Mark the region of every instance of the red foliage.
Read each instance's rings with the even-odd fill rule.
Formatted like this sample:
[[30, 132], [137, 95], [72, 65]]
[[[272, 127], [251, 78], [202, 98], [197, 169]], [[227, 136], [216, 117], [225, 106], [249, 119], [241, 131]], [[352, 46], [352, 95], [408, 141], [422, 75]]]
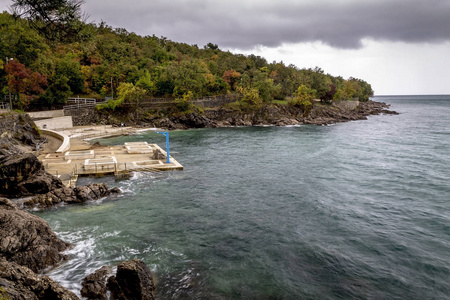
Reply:
[[224, 81], [225, 81], [233, 88], [240, 77], [241, 75], [242, 74], [238, 72], [233, 69], [231, 69], [224, 72], [222, 77]]
[[24, 94], [28, 96], [35, 97], [39, 95], [44, 93], [44, 89], [47, 85], [47, 80], [46, 76], [41, 74], [37, 72], [33, 72], [29, 69], [25, 68], [25, 65], [20, 63], [18, 60], [13, 60], [6, 63], [5, 69], [7, 73], [8, 81], [8, 85], [12, 93], [19, 94]]

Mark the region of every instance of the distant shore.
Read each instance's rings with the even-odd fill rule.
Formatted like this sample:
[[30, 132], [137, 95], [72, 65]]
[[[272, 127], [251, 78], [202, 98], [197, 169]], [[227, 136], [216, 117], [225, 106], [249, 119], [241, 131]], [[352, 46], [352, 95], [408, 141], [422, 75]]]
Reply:
[[[94, 110], [83, 113], [83, 117], [74, 118], [74, 124], [77, 128], [86, 127], [79, 131], [85, 140], [115, 135], [126, 135], [136, 132], [136, 128], [152, 130], [158, 128], [166, 130], [244, 126], [266, 125], [283, 126], [306, 124], [325, 125], [358, 120], [365, 120], [369, 115], [388, 114], [396, 114], [398, 113], [389, 109], [390, 105], [382, 102], [372, 101], [363, 102], [355, 101], [340, 101], [329, 104], [315, 103], [310, 111], [306, 112], [298, 108], [287, 105], [275, 104], [269, 104], [257, 109], [247, 111], [224, 107], [213, 109], [206, 109], [202, 111], [194, 111], [183, 113], [165, 113], [161, 111], [157, 111], [152, 114], [137, 111], [132, 114], [126, 113], [107, 113]], [[92, 129], [95, 124], [106, 124], [102, 133], [98, 131], [99, 125]], [[72, 137], [77, 137], [74, 132]]]

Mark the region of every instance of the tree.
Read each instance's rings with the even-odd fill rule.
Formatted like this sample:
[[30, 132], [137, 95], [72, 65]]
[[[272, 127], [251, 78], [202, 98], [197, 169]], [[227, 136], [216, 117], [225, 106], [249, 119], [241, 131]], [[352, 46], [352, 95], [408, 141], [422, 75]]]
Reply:
[[210, 42], [208, 43], [206, 43], [208, 44], [204, 46], [205, 49], [218, 50], [219, 48], [220, 47], [216, 44], [214, 44]]
[[223, 80], [229, 84], [231, 89], [234, 90], [235, 90], [236, 85], [241, 75], [242, 74], [238, 72], [233, 69], [228, 69], [230, 70], [225, 71], [222, 76]]
[[68, 83], [69, 79], [63, 75], [61, 76], [57, 76], [51, 79], [48, 87], [43, 96], [39, 100], [40, 104], [47, 105], [50, 109], [53, 104], [66, 104], [67, 98], [71, 96], [71, 89]]
[[20, 63], [18, 60], [12, 60], [7, 63], [5, 67], [5, 72], [6, 70], [8, 81], [8, 86], [9, 90], [16, 98], [15, 104], [19, 106], [21, 109], [29, 103], [29, 100], [33, 100], [44, 93], [44, 89], [47, 85], [47, 80], [46, 76], [41, 74], [37, 72], [33, 72], [29, 69], [25, 68], [25, 65]]
[[31, 68], [39, 63], [40, 58], [44, 57], [49, 48], [42, 37], [34, 30], [28, 27], [26, 21], [22, 20], [16, 20], [8, 13], [0, 13], [0, 57], [3, 62], [5, 58], [13, 58], [18, 60], [22, 63]]
[[152, 94], [155, 90], [155, 83], [152, 81], [151, 76], [148, 70], [144, 70], [144, 71], [143, 75], [138, 78], [140, 79], [136, 82], [136, 86], [141, 88], [145, 90], [148, 94]]
[[260, 97], [258, 90], [255, 88], [238, 86], [236, 90], [242, 95], [240, 102], [241, 107], [246, 108], [256, 109], [260, 108], [263, 102], [263, 101]]
[[140, 102], [145, 94], [145, 90], [139, 87], [135, 86], [131, 83], [121, 83], [118, 88], [118, 100], [122, 103], [124, 103], [131, 104], [136, 110], [139, 106]]
[[325, 102], [330, 103], [332, 102], [333, 98], [337, 91], [336, 86], [334, 84], [330, 84], [329, 86], [330, 88], [321, 99], [321, 101]]
[[193, 93], [189, 91], [190, 92], [185, 93], [181, 98], [176, 98], [176, 106], [180, 112], [186, 112], [190, 111], [193, 107], [194, 106], [192, 102], [192, 101], [194, 97]]
[[74, 60], [69, 54], [64, 59], [60, 60], [58, 64], [56, 69], [57, 75], [66, 77], [68, 80], [67, 84], [69, 85], [70, 89], [74, 94], [81, 93], [84, 88], [84, 81], [83, 76], [81, 72], [81, 67], [79, 62]]
[[310, 88], [305, 85], [300, 85], [294, 95], [294, 98], [289, 101], [289, 105], [300, 108], [301, 109], [306, 113], [304, 114], [309, 114], [312, 108], [312, 102], [314, 99], [316, 95], [316, 91], [315, 90]]
[[81, 6], [84, 2], [84, 0], [12, 0], [13, 4], [11, 6], [14, 16], [18, 18], [23, 18], [29, 21], [30, 26], [34, 28], [44, 35], [48, 39], [52, 41], [71, 41], [75, 39], [81, 31], [83, 27], [83, 23], [88, 17], [81, 12]]

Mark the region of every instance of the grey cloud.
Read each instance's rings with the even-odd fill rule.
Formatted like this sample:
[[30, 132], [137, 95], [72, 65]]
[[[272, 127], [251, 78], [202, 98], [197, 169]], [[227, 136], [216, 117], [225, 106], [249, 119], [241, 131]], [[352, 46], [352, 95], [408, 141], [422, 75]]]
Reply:
[[217, 44], [221, 47], [247, 49], [259, 45], [273, 47], [285, 43], [310, 42], [319, 41], [337, 48], [357, 48], [361, 46], [361, 40], [365, 38], [412, 43], [432, 43], [450, 40], [450, 1], [438, 0], [424, 1], [420, 0], [364, 1], [353, 0], [341, 1], [336, 0], [306, 1], [272, 1], [262, 0], [258, 1], [240, 0], [221, 1], [205, 0], [186, 1], [181, 0], [127, 1], [87, 1], [83, 9], [96, 21], [104, 20], [113, 27], [122, 27], [142, 35], [150, 35], [165, 36], [174, 41], [180, 41], [201, 46], [209, 42]]

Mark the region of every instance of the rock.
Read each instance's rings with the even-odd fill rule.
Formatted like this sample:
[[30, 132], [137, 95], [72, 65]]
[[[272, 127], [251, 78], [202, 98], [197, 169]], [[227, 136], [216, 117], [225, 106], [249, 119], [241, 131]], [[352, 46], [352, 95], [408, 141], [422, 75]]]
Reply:
[[39, 299], [72, 300], [79, 299], [74, 293], [68, 290], [47, 276], [40, 276], [36, 274], [28, 268], [6, 260], [0, 256], [0, 287], [3, 287], [3, 291], [0, 295], [0, 299], [32, 299], [30, 300]]
[[107, 284], [107, 278], [113, 271], [109, 268], [104, 266], [93, 273], [84, 278], [82, 283], [81, 296], [90, 299], [98, 299], [100, 300], [107, 299], [107, 294], [106, 296], [107, 290], [106, 288]]
[[116, 276], [112, 276], [108, 279], [107, 286], [111, 293], [112, 299], [124, 299], [129, 300], [133, 299], [151, 300], [155, 299], [155, 287], [153, 275], [147, 266], [140, 260], [136, 259], [131, 261], [125, 261], [118, 265]]
[[90, 184], [86, 186], [78, 186], [73, 188], [65, 187], [53, 190], [52, 191], [42, 195], [38, 195], [24, 202], [25, 206], [31, 207], [37, 204], [42, 207], [48, 207], [62, 202], [69, 203], [82, 203], [87, 201], [99, 199], [108, 196], [112, 194], [116, 194], [121, 193], [120, 189], [116, 188], [112, 189], [108, 189], [108, 186], [104, 183], [94, 184]]
[[38, 194], [46, 193], [53, 189], [62, 187], [63, 185], [59, 179], [46, 172], [41, 162], [31, 153], [23, 153], [12, 146], [8, 149], [0, 149], [0, 194], [15, 197], [20, 197]]
[[27, 267], [36, 272], [55, 264], [68, 257], [61, 253], [71, 245], [59, 239], [44, 220], [25, 211], [20, 210], [12, 201], [4, 198], [0, 199], [0, 257], [4, 257], [8, 260]]

